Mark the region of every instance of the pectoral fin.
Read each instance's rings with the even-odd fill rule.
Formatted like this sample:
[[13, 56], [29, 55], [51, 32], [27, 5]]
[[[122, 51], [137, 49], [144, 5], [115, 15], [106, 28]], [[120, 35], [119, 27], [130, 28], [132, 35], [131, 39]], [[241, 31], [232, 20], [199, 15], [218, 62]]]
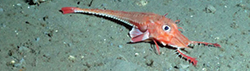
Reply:
[[131, 42], [138, 42], [143, 41], [149, 39], [149, 32], [148, 31], [142, 32], [137, 28], [133, 27], [131, 31], [129, 33], [131, 38]]

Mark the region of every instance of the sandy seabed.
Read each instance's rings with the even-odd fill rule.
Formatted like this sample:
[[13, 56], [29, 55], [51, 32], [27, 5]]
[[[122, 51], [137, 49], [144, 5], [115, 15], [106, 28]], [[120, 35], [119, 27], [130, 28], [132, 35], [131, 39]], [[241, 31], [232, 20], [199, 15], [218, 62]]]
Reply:
[[[22, 0], [0, 0], [0, 7], [0, 67], [1, 71], [248, 71], [250, 63], [250, 38], [250, 1], [248, 0], [197, 0], [193, 1], [175, 0], [111, 0], [41, 0], [42, 2], [34, 2]], [[200, 45], [195, 45], [193, 49], [187, 49], [187, 54], [198, 59], [198, 63], [196, 67], [184, 59], [177, 56], [176, 50], [169, 47], [160, 47], [162, 54], [160, 55], [156, 54], [154, 44], [146, 43], [127, 44], [131, 40], [128, 36], [129, 29], [111, 20], [92, 15], [80, 14], [67, 14], [65, 15], [59, 10], [63, 7], [93, 8], [126, 11], [147, 12], [151, 12], [162, 15], [168, 13], [167, 17], [173, 20], [181, 20], [178, 26], [184, 28], [183, 34], [191, 40], [196, 41], [202, 41], [216, 43], [220, 44], [222, 47], [218, 48]]]

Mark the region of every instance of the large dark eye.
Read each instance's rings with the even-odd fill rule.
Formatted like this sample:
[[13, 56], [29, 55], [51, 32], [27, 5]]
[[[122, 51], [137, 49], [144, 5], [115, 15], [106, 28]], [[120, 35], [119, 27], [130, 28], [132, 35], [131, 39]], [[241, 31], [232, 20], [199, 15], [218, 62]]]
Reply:
[[164, 31], [170, 31], [171, 28], [167, 25], [164, 25], [163, 28]]

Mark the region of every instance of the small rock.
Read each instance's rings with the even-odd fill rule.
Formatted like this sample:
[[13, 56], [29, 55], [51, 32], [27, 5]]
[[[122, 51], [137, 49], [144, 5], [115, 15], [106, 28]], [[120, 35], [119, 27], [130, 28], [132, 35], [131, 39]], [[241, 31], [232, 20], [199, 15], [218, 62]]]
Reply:
[[135, 53], [135, 56], [138, 56], [139, 54], [140, 53]]
[[110, 43], [111, 46], [113, 46], [113, 43]]
[[14, 64], [14, 67], [23, 67], [23, 64], [25, 64], [25, 61], [23, 57], [19, 62], [19, 63]]
[[147, 0], [137, 0], [136, 3], [136, 5], [141, 6], [145, 6], [149, 3], [148, 2]]
[[214, 6], [210, 5], [208, 5], [205, 9], [206, 13], [215, 13], [216, 12], [216, 8]]
[[38, 37], [34, 39], [36, 40], [35, 41], [37, 42], [41, 39]]
[[225, 57], [224, 56], [223, 54], [219, 54], [220, 59], [221, 57]]
[[44, 2], [46, 2], [46, 0], [28, 0], [29, 4], [32, 5], [39, 5]]
[[15, 4], [18, 6], [22, 6], [23, 5], [19, 3]]
[[39, 0], [39, 2], [45, 2], [47, 0]]
[[24, 46], [20, 46], [18, 50], [18, 51], [23, 53], [32, 51], [28, 48]]
[[0, 12], [3, 12], [4, 11], [3, 8], [0, 8]]
[[244, 4], [238, 4], [235, 6], [239, 7], [244, 8], [242, 9], [246, 8], [246, 5]]
[[73, 62], [76, 60], [75, 56], [71, 55], [69, 55], [68, 57], [68, 61], [69, 60]]
[[122, 45], [118, 45], [119, 49], [120, 48], [124, 47]]
[[6, 25], [2, 23], [1, 26], [2, 27], [4, 27], [5, 29]]
[[7, 66], [14, 66], [12, 65], [16, 64], [16, 60], [11, 60], [11, 61], [6, 63]]

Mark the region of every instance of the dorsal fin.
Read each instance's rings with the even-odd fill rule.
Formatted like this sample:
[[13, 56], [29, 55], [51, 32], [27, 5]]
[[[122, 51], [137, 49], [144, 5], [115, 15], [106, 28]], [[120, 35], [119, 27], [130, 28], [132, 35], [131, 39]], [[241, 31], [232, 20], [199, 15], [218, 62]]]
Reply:
[[98, 15], [111, 18], [114, 19], [116, 19], [127, 24], [132, 25], [130, 26], [134, 25], [137, 26], [142, 25], [148, 22], [148, 18], [149, 19], [153, 20], [158, 17], [154, 17], [157, 16], [161, 16], [153, 13], [148, 13], [136, 12], [132, 12], [118, 11], [110, 10], [94, 9], [84, 9], [73, 7], [64, 7], [61, 9], [63, 12], [63, 14], [74, 13], [78, 12], [82, 13], [86, 13], [91, 14]]

